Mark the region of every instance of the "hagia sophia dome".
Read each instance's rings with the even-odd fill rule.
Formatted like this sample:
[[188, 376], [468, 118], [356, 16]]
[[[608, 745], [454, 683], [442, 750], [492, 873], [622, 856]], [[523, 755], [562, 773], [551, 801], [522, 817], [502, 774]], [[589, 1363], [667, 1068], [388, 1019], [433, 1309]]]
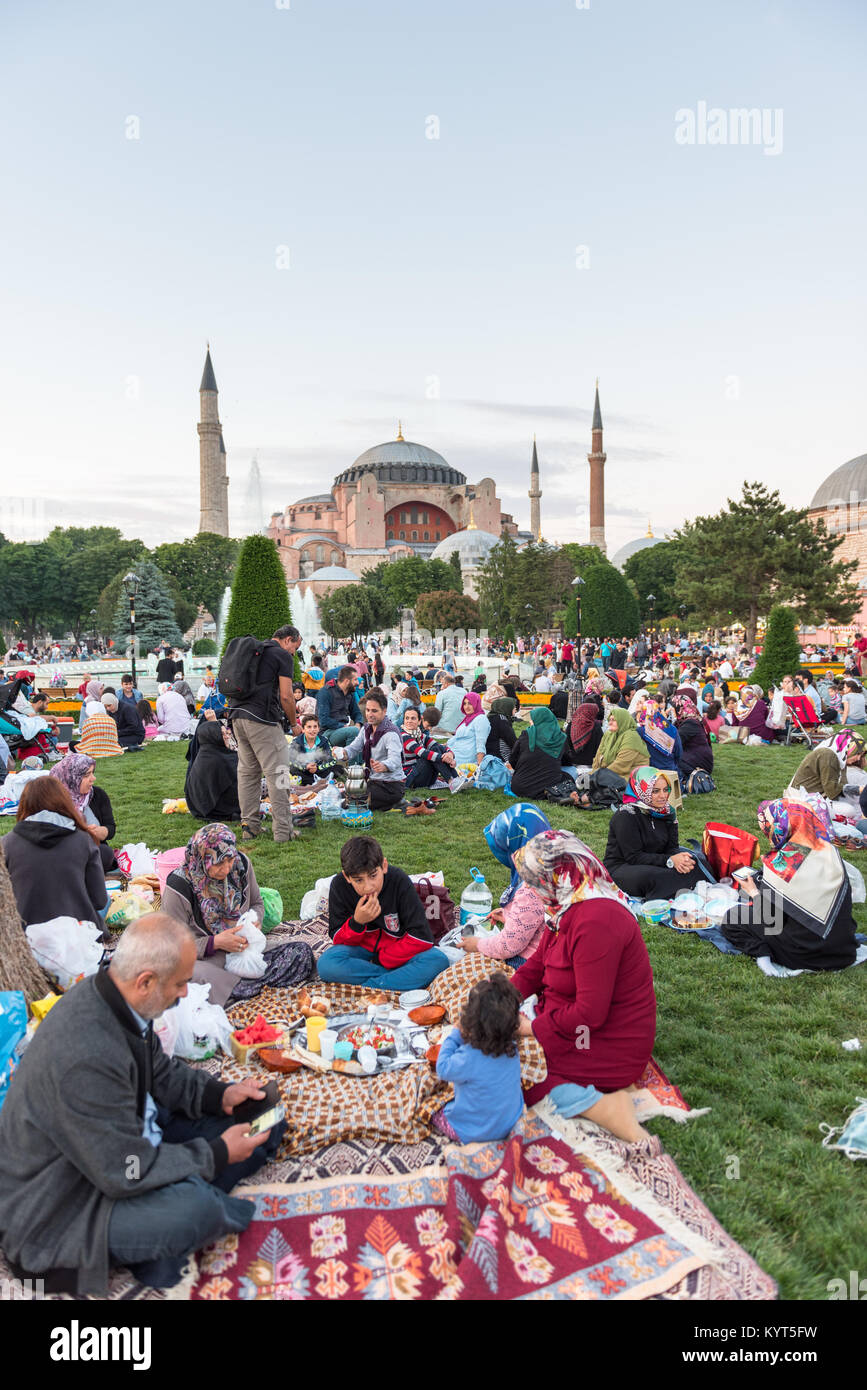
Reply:
[[841, 465], [827, 476], [815, 493], [809, 505], [810, 510], [827, 507], [831, 505], [849, 505], [853, 492], [857, 501], [867, 501], [867, 454], [862, 454]]
[[654, 536], [649, 525], [646, 535], [629, 542], [619, 548], [611, 559], [611, 563], [622, 572], [628, 559], [633, 555], [660, 543], [664, 538]]

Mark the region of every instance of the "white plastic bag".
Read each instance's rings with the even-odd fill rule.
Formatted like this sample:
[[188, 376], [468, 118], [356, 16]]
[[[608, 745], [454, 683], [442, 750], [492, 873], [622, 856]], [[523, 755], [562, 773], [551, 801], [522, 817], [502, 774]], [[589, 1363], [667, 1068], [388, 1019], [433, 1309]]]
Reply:
[[252, 910], [243, 914], [237, 924], [241, 934], [249, 943], [245, 951], [234, 953], [227, 953], [225, 967], [227, 971], [239, 977], [255, 979], [263, 976], [267, 968], [264, 953], [266, 938], [264, 933], [260, 930], [256, 914]]
[[861, 904], [867, 902], [867, 888], [864, 877], [859, 869], [848, 861], [844, 860], [844, 865], [851, 887], [853, 904]]
[[35, 959], [57, 983], [62, 990], [66, 990], [79, 979], [96, 973], [103, 956], [104, 948], [100, 939], [102, 932], [90, 921], [79, 921], [70, 917], [59, 917], [39, 924], [32, 924], [26, 928], [26, 934]]
[[304, 894], [301, 902], [299, 916], [302, 921], [311, 920], [328, 910], [328, 906], [330, 885], [334, 876], [317, 879], [313, 888]]
[[227, 1054], [231, 1053], [231, 1025], [224, 1009], [209, 1002], [210, 985], [191, 982], [187, 987], [187, 993], [171, 1011], [177, 1015], [174, 1055], [192, 1061], [211, 1056], [219, 1047]]
[[131, 877], [142, 875], [154, 875], [156, 871], [154, 854], [150, 851], [144, 842], [125, 844], [116, 854], [117, 862], [124, 872]]

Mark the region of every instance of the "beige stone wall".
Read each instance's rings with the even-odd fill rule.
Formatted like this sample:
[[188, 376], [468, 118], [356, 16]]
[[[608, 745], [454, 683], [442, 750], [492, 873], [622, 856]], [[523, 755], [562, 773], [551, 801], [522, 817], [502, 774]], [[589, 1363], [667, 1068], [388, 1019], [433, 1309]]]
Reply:
[[[842, 525], [852, 528], [845, 531], [842, 543], [836, 553], [836, 559], [857, 561], [858, 567], [855, 576], [857, 582], [867, 581], [867, 506], [860, 504], [844, 505], [838, 508], [822, 508], [809, 511], [809, 519], [814, 523], [821, 519], [831, 534], [839, 535]], [[850, 622], [856, 628], [867, 631], [867, 589], [861, 609]]]

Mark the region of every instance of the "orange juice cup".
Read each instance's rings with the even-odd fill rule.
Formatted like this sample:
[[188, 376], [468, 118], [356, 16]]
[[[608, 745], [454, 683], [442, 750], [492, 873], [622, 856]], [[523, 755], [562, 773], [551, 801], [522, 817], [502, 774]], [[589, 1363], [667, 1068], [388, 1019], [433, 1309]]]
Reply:
[[320, 1049], [319, 1035], [323, 1029], [327, 1028], [328, 1024], [328, 1020], [324, 1017], [315, 1015], [308, 1018], [306, 1025], [307, 1047], [310, 1052], [319, 1053]]

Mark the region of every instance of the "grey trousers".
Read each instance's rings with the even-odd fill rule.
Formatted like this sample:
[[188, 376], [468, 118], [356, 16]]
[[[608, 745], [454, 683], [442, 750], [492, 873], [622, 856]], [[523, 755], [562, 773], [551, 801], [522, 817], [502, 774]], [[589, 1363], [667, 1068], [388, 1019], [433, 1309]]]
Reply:
[[284, 841], [295, 838], [290, 809], [288, 777], [294, 773], [290, 760], [285, 736], [280, 725], [259, 723], [248, 719], [235, 719], [232, 728], [238, 747], [238, 793], [242, 823], [255, 831], [261, 827], [261, 778], [266, 778], [271, 804], [274, 841]]

